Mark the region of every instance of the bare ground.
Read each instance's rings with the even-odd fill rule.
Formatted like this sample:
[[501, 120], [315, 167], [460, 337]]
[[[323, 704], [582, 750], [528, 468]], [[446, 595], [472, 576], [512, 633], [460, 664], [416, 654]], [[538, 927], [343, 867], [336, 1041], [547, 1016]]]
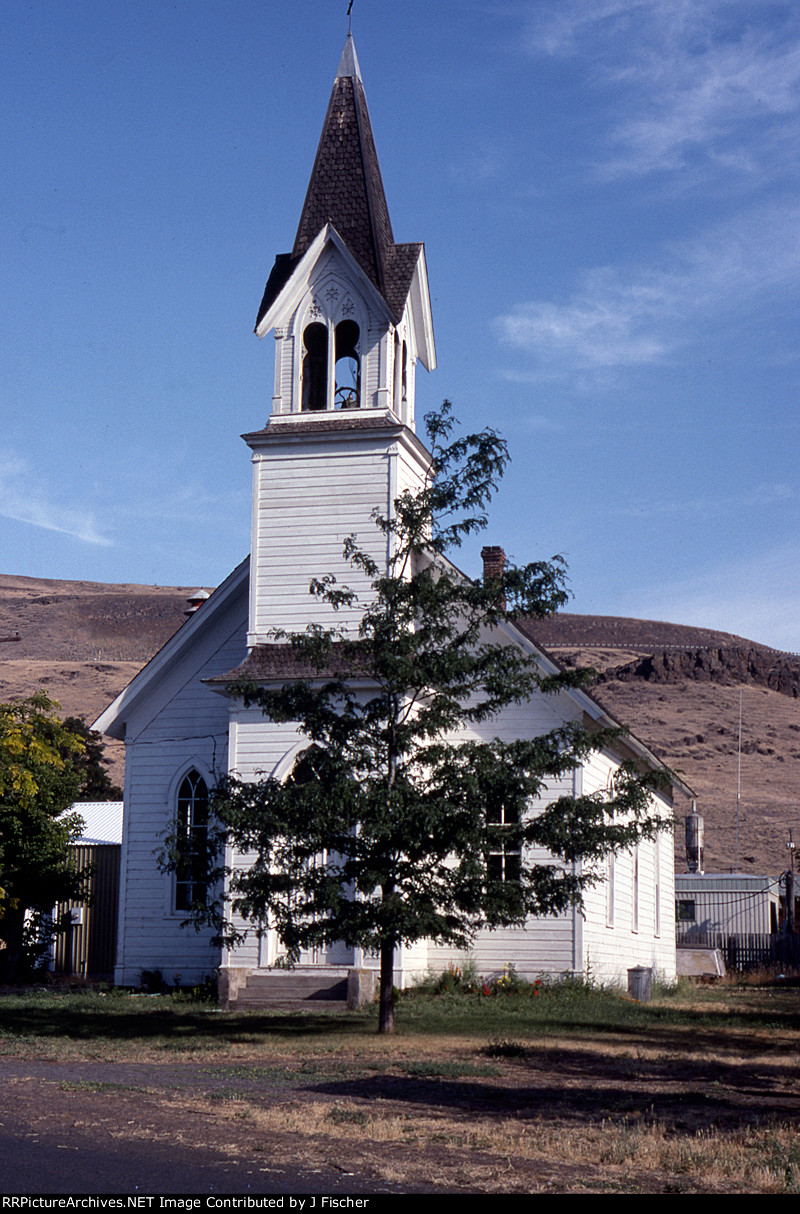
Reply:
[[[796, 994], [775, 999], [775, 1023], [757, 1031], [667, 1026], [585, 1039], [548, 1039], [513, 1047], [514, 1057], [498, 1056], [498, 1046], [401, 1036], [294, 1054], [239, 1042], [224, 1051], [191, 1051], [178, 1059], [150, 1050], [130, 1058], [123, 1051], [82, 1044], [71, 1060], [48, 1060], [46, 1046], [25, 1057], [16, 1052], [0, 1061], [0, 1123], [20, 1135], [57, 1137], [72, 1149], [113, 1150], [122, 1142], [156, 1143], [182, 1159], [237, 1161], [244, 1189], [260, 1176], [279, 1179], [289, 1168], [322, 1177], [351, 1176], [357, 1190], [455, 1193], [568, 1192], [786, 1192], [800, 1187], [800, 1088], [796, 1030], [787, 1028], [786, 1010], [797, 1006]], [[447, 1078], [448, 1063], [462, 1074]]]

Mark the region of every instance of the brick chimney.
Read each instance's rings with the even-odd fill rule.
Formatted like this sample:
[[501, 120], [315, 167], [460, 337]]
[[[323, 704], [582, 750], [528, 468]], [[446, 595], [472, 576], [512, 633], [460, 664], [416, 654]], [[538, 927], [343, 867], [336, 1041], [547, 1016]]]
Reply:
[[[485, 546], [481, 552], [483, 563], [483, 578], [484, 584], [500, 580], [503, 576], [506, 560], [506, 555], [503, 548], [499, 546]], [[501, 596], [500, 606], [505, 610], [505, 597]]]

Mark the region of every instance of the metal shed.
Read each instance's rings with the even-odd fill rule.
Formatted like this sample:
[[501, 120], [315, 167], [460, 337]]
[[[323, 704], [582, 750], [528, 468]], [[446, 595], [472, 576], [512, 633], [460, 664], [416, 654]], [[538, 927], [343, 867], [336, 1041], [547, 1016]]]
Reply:
[[104, 979], [112, 979], [116, 951], [123, 802], [79, 802], [71, 808], [84, 819], [84, 833], [71, 847], [76, 866], [80, 868], [90, 864], [93, 870], [90, 880], [88, 902], [65, 902], [57, 905], [54, 920], [65, 929], [55, 937], [53, 965], [56, 973]]
[[732, 873], [728, 874], [712, 874], [687, 873], [675, 875], [677, 944], [702, 943], [711, 935], [737, 936], [768, 935], [778, 931], [780, 894], [780, 878], [776, 877]]

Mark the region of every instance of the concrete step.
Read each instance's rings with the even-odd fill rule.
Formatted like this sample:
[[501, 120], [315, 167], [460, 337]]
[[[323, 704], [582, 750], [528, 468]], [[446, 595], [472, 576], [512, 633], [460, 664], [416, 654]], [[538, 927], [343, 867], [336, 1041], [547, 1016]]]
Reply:
[[236, 1006], [278, 1006], [314, 1003], [345, 1003], [347, 998], [347, 970], [321, 969], [315, 972], [275, 971], [264, 971], [249, 975], [245, 985], [239, 992]]

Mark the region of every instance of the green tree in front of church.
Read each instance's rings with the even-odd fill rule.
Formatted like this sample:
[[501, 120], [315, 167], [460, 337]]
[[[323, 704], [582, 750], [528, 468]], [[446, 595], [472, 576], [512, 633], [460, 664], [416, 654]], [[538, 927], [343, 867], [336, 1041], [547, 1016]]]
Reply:
[[[292, 959], [306, 949], [340, 942], [380, 954], [380, 1031], [394, 1029], [394, 959], [398, 946], [426, 939], [467, 949], [478, 929], [516, 925], [579, 903], [598, 860], [664, 828], [651, 794], [668, 782], [663, 771], [623, 764], [610, 791], [595, 795], [562, 795], [530, 809], [546, 788], [570, 775], [590, 753], [613, 743], [619, 732], [568, 721], [544, 735], [508, 741], [492, 736], [492, 726], [506, 709], [539, 694], [550, 696], [588, 682], [586, 671], [544, 673], [537, 659], [503, 630], [510, 621], [546, 617], [568, 601], [562, 558], [505, 568], [494, 581], [472, 582], [454, 568], [447, 555], [487, 524], [486, 510], [509, 458], [505, 441], [492, 430], [457, 438], [448, 402], [426, 420], [433, 472], [420, 492], [401, 494], [391, 513], [374, 515], [389, 567], [353, 536], [346, 542], [346, 556], [371, 589], [361, 597], [329, 575], [314, 581], [309, 589], [331, 607], [332, 626], [274, 638], [292, 648], [301, 676], [276, 689], [248, 683], [231, 689], [275, 723], [295, 722], [306, 743], [287, 778], [248, 783], [227, 777], [214, 792], [208, 834], [210, 879], [220, 893], [194, 912], [194, 923], [212, 923], [220, 938], [233, 945], [254, 927], [237, 927], [228, 910], [247, 923], [272, 925]], [[356, 607], [361, 619], [357, 631], [336, 625], [336, 611]], [[254, 861], [245, 870], [224, 863], [229, 845]], [[179, 863], [175, 839], [161, 861], [167, 869]]]

